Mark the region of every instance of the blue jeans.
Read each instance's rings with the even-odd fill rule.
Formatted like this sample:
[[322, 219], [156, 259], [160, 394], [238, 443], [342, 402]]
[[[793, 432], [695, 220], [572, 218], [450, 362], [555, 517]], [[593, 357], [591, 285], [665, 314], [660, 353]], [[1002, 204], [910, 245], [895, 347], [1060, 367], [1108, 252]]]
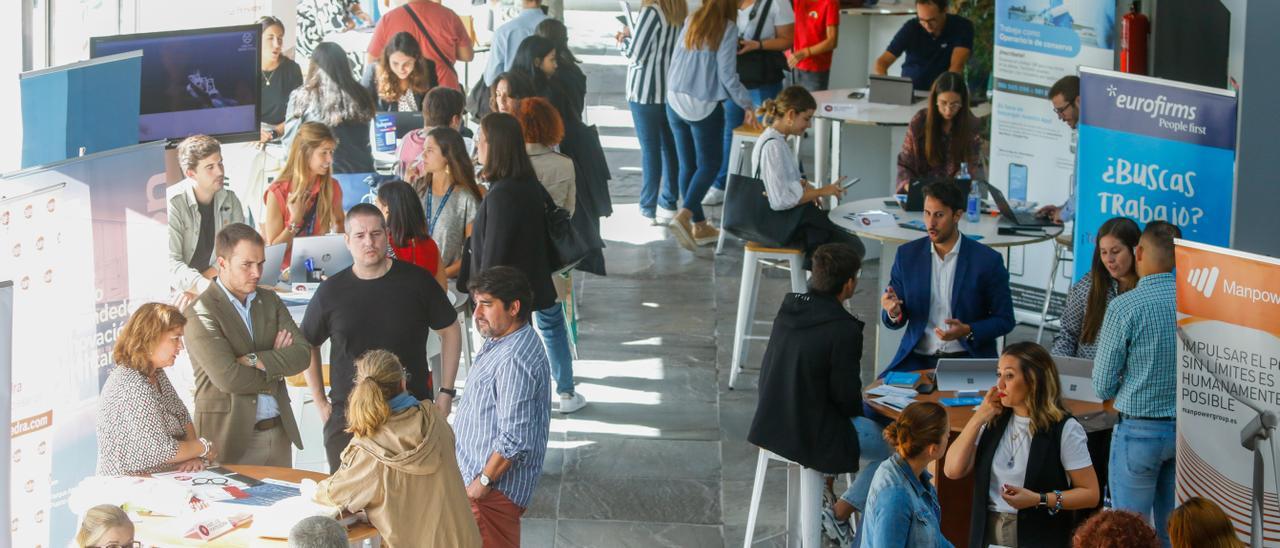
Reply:
[[[712, 186], [723, 191], [730, 167], [728, 164], [733, 134], [733, 130], [742, 125], [746, 112], [730, 99], [723, 101], [725, 125], [723, 131], [722, 161]], [[783, 82], [748, 90], [755, 108], [759, 108], [765, 100], [771, 99], [777, 96], [783, 88]], [[750, 159], [742, 159], [744, 163]], [[738, 166], [732, 166], [735, 171]]]
[[1113, 431], [1109, 464], [1109, 485], [1113, 508], [1128, 510], [1154, 518], [1154, 526], [1163, 546], [1170, 547], [1167, 529], [1168, 517], [1175, 505], [1175, 422], [1122, 419]]
[[711, 114], [702, 120], [694, 121], [685, 121], [669, 106], [665, 107], [676, 145], [676, 150], [679, 163], [679, 190], [682, 200], [682, 207], [692, 211], [692, 220], [695, 224], [706, 220], [701, 204], [702, 200], [709, 189], [722, 162], [721, 140], [724, 123], [723, 106], [718, 104]]
[[636, 134], [639, 141], [642, 157], [642, 188], [640, 194], [640, 208], [643, 215], [650, 218], [654, 217], [656, 206], [673, 212], [676, 208], [678, 197], [675, 190], [679, 174], [679, 165], [674, 138], [666, 113], [665, 104], [644, 104], [629, 102]]
[[557, 393], [565, 393], [572, 394], [574, 390], [574, 380], [572, 354], [569, 345], [567, 329], [562, 303], [557, 303], [553, 306], [542, 310], [535, 311], [534, 315], [535, 325], [546, 349]]
[[853, 482], [840, 498], [853, 506], [860, 512], [864, 510], [866, 506], [867, 496], [871, 482], [880, 463], [886, 460], [891, 456], [890, 449], [882, 436], [883, 429], [879, 424], [865, 417], [854, 417], [851, 421], [857, 433], [859, 445], [859, 460], [868, 463], [860, 468]]

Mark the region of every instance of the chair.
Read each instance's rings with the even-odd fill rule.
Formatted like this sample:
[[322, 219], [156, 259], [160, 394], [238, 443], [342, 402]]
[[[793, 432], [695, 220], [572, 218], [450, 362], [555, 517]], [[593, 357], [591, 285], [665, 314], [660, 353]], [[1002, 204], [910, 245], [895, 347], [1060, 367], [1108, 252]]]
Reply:
[[1060, 320], [1059, 316], [1050, 317], [1049, 312], [1058, 269], [1061, 262], [1065, 261], [1069, 262], [1073, 260], [1073, 233], [1063, 231], [1053, 240], [1054, 252], [1049, 277], [1047, 281], [1036, 339], [1037, 345], [1041, 341], [1046, 322]]
[[[754, 130], [743, 125], [733, 130], [728, 163], [732, 170], [729, 174], [741, 174], [743, 151], [748, 144], [754, 144], [764, 130]], [[725, 238], [725, 232], [721, 230], [717, 240], [715, 251], [716, 255], [721, 254]], [[721, 225], [723, 228], [727, 208], [721, 212]], [[726, 181], [725, 193], [729, 191], [727, 179]]]
[[754, 531], [769, 461], [774, 460], [787, 464], [787, 545], [808, 548], [822, 547], [820, 515], [822, 505], [823, 477], [819, 471], [803, 467], [794, 462], [761, 448], [758, 457], [743, 547], [750, 548], [754, 539]]
[[734, 334], [734, 344], [728, 388], [732, 390], [749, 348], [749, 339], [767, 339], [767, 337], [751, 335], [754, 319], [760, 272], [766, 260], [785, 260], [789, 262], [791, 286], [791, 292], [803, 292], [805, 288], [805, 277], [803, 267], [803, 251], [797, 248], [772, 248], [763, 246], [755, 242], [748, 242], [745, 247], [739, 295], [737, 316]]

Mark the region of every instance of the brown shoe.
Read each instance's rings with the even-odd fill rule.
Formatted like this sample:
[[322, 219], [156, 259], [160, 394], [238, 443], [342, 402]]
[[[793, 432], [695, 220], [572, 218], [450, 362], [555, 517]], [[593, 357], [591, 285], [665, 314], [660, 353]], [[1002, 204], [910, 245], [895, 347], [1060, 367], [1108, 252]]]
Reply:
[[697, 244], [693, 235], [694, 227], [691, 221], [692, 213], [690, 210], [682, 208], [676, 214], [668, 226], [669, 230], [673, 233], [677, 241], [681, 246], [690, 251], [695, 251]]
[[692, 237], [697, 246], [702, 246], [714, 244], [717, 242], [720, 234], [719, 230], [706, 221], [694, 224], [692, 230]]

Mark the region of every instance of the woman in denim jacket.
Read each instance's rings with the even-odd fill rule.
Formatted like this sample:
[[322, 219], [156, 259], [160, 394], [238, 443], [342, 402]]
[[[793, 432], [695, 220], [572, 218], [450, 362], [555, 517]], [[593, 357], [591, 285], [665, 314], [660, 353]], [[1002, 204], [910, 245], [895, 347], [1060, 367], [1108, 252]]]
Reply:
[[941, 458], [946, 454], [949, 425], [946, 409], [936, 402], [917, 402], [907, 407], [899, 417], [884, 430], [883, 434], [890, 447], [895, 449], [895, 454], [881, 464], [876, 471], [869, 490], [867, 507], [863, 520], [861, 548], [911, 547], [916, 548], [949, 548], [953, 546], [940, 532], [940, 509], [936, 491], [931, 482], [932, 476], [925, 470], [928, 464]]

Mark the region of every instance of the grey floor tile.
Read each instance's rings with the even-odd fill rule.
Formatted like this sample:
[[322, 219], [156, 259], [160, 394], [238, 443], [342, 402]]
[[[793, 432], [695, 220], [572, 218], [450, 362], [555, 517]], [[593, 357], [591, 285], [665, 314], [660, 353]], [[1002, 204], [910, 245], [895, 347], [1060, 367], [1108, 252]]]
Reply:
[[582, 479], [565, 476], [562, 484], [559, 516], [564, 519], [612, 520], [717, 525], [721, 523], [720, 482], [700, 480], [605, 478]]
[[634, 478], [720, 480], [721, 461], [719, 441], [691, 441], [656, 439], [616, 438], [591, 435], [570, 434], [570, 440], [585, 442], [567, 451], [565, 457], [564, 476], [572, 478]]
[[676, 405], [688, 402], [715, 403], [717, 398], [716, 370], [708, 367], [697, 368], [680, 366], [668, 362], [676, 360], [662, 357], [647, 360], [624, 363], [590, 360], [581, 360], [574, 363], [574, 373], [577, 390], [582, 392], [590, 402], [604, 405], [610, 403], [631, 403], [645, 405]]
[[720, 430], [716, 404], [711, 402], [680, 402], [672, 404], [647, 405], [620, 403], [593, 403], [558, 423], [553, 417], [552, 429], [561, 428], [566, 432], [581, 434], [593, 434], [629, 437], [712, 441], [720, 439]]
[[521, 548], [553, 548], [555, 545], [557, 521], [553, 519], [545, 519], [525, 517], [521, 519]]
[[561, 489], [561, 476], [545, 474], [540, 478], [532, 500], [526, 510], [524, 516], [530, 518], [546, 518], [553, 519], [558, 517], [558, 512]]
[[723, 542], [720, 526], [641, 522], [560, 520], [557, 533], [557, 546], [566, 548], [631, 547], [701, 547], [720, 546]]

